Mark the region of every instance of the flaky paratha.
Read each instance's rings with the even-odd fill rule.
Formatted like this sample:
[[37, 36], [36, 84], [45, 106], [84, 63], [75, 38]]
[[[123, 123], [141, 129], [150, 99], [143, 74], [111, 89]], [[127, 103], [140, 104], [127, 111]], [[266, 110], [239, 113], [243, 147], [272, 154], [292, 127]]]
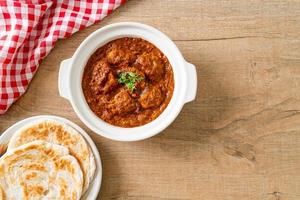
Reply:
[[93, 178], [95, 171], [96, 166], [94, 156], [91, 150], [83, 137], [76, 130], [69, 126], [58, 122], [53, 120], [44, 120], [42, 121], [37, 121], [26, 126], [22, 128], [14, 134], [10, 141], [8, 145], [8, 150], [36, 140], [41, 140], [65, 146], [69, 149], [71, 155], [75, 157], [78, 161], [81, 167], [83, 174], [84, 180], [83, 193], [88, 189], [89, 185]]
[[10, 200], [25, 200], [48, 199], [59, 200], [64, 199], [75, 200], [79, 200], [82, 194], [83, 178], [82, 172], [79, 164], [75, 157], [70, 155], [68, 149], [62, 146], [42, 141], [34, 141], [11, 150], [7, 151], [0, 159], [0, 187], [5, 197], [3, 198]]

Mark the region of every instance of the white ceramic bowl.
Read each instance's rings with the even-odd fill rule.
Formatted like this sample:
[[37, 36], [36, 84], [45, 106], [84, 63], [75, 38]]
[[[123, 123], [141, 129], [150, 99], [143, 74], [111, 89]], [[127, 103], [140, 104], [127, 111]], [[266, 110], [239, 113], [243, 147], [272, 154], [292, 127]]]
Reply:
[[59, 116], [46, 115], [42, 115], [40, 116], [36, 116], [28, 118], [27, 118], [16, 123], [10, 127], [4, 132], [1, 134], [0, 139], [0, 145], [7, 145], [9, 141], [15, 132], [26, 125], [32, 123], [36, 121], [45, 120], [54, 120], [70, 126], [79, 132], [83, 137], [89, 145], [93, 153], [95, 158], [96, 168], [95, 174], [93, 179], [89, 186], [88, 190], [85, 193], [81, 198], [81, 200], [96, 200], [97, 197], [101, 186], [102, 176], [102, 167], [101, 160], [97, 147], [87, 133], [77, 125], [74, 123], [64, 118], [58, 117]]
[[[197, 75], [195, 66], [185, 61], [182, 55], [174, 43], [164, 34], [158, 30], [150, 26], [138, 23], [127, 22], [108, 25], [98, 30], [93, 33], [84, 40], [70, 59], [62, 61], [59, 72], [59, 92], [61, 96], [69, 100], [79, 118], [91, 129], [98, 134], [110, 139], [122, 141], [135, 141], [144, 139], [155, 135], [163, 130], [173, 122], [181, 110], [184, 104], [195, 99], [197, 88]], [[151, 122], [142, 126], [131, 128], [124, 128], [111, 125], [102, 120], [93, 113], [86, 102], [81, 86], [83, 73], [86, 64], [91, 55], [100, 47], [111, 41], [123, 37], [136, 37], [145, 39], [160, 49], [167, 57], [173, 69], [174, 77], [174, 90], [173, 95], [166, 109], [160, 115], [160, 116]]]

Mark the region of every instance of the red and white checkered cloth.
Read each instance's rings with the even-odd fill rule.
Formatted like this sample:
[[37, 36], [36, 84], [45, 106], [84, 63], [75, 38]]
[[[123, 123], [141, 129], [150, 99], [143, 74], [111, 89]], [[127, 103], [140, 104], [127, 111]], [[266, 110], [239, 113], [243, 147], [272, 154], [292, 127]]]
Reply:
[[42, 59], [46, 57], [54, 46], [58, 39], [69, 37], [74, 33], [102, 19], [123, 3], [125, 3], [125, 0], [4, 0], [0, 0], [0, 114], [4, 114], [14, 101], [15, 101], [25, 92], [27, 87], [35, 73]]

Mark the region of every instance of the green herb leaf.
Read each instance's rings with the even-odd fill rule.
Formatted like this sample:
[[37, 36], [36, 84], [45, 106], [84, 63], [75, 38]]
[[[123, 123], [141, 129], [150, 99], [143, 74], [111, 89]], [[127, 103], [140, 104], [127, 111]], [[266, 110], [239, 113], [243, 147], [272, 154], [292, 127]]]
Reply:
[[122, 72], [118, 74], [118, 82], [122, 84], [125, 84], [128, 89], [132, 91], [131, 92], [135, 90], [136, 86], [135, 87], [136, 82], [143, 80], [144, 78], [133, 72]]

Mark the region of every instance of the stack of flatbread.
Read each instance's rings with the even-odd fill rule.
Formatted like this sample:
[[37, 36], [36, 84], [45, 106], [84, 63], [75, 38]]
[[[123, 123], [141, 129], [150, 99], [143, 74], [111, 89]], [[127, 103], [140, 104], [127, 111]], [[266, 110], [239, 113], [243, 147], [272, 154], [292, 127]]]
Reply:
[[89, 187], [94, 175], [96, 166], [93, 153], [83, 137], [76, 130], [69, 126], [53, 120], [39, 121], [22, 128], [15, 133], [9, 142], [7, 151], [0, 159], [0, 200], [43, 199], [62, 199], [79, 200]]

